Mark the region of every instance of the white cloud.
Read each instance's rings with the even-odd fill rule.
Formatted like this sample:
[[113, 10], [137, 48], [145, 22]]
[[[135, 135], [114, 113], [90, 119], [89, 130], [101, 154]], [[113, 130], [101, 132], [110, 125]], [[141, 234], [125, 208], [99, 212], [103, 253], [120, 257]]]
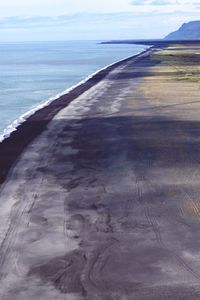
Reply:
[[176, 6], [177, 4], [178, 6], [193, 5], [200, 4], [197, 0], [189, 0], [191, 1], [185, 0], [132, 0], [131, 4], [134, 5], [166, 5]]
[[170, 1], [166, 0], [134, 0], [130, 3], [133, 5], [141, 6], [146, 5], [155, 5], [153, 6], [162, 5], [170, 5], [173, 3], [169, 0]]
[[188, 18], [188, 14], [161, 14], [143, 14], [125, 13], [103, 14], [92, 13], [88, 14], [84, 14], [64, 15], [56, 17], [31, 17], [27, 18], [19, 17], [6, 18], [0, 19], [0, 41], [7, 40], [7, 41], [22, 40], [58, 40], [81, 39], [98, 39], [102, 40], [113, 39], [131, 39], [154, 38], [162, 38], [170, 32], [176, 30], [182, 23], [196, 19], [197, 19], [198, 14], [191, 14]]
[[66, 0], [0, 0], [0, 16], [32, 16], [43, 15], [54, 16], [64, 14], [87, 13], [107, 13], [130, 12], [142, 12], [140, 13], [152, 12], [156, 10], [161, 13], [172, 12], [177, 10], [187, 12], [191, 12], [196, 10], [200, 4], [200, 0], [131, 0]]
[[182, 12], [186, 12], [190, 13], [191, 12], [196, 12], [198, 9], [200, 13], [200, 2], [197, 2], [197, 0], [189, 0], [191, 1], [185, 0], [132, 0], [131, 5], [138, 11], [144, 12], [150, 11], [148, 12], [166, 13], [175, 12], [177, 11]]
[[122, 12], [128, 11], [132, 9], [129, 0], [83, 0], [26, 0], [28, 1], [22, 0], [0, 0], [0, 16], [18, 15], [22, 16], [23, 15], [57, 15], [64, 14], [87, 13], [108, 13]]

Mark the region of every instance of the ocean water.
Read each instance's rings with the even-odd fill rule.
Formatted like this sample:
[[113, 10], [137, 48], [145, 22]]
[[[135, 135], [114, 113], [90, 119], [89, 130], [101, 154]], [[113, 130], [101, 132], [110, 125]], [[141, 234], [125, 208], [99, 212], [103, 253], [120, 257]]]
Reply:
[[27, 112], [36, 108], [50, 99], [56, 98], [58, 94], [77, 84], [91, 74], [106, 66], [124, 58], [134, 55], [146, 49], [146, 46], [130, 45], [103, 45], [96, 41], [68, 41], [66, 42], [36, 42], [30, 43], [0, 44], [0, 137], [0, 141], [9, 134], [17, 124], [25, 118], [18, 119]]

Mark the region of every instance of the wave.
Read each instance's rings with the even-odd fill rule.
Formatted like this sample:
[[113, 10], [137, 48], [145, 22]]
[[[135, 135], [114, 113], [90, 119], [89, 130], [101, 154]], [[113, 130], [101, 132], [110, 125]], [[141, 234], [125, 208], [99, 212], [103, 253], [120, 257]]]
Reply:
[[51, 97], [47, 100], [41, 103], [28, 111], [15, 120], [9, 125], [4, 129], [2, 134], [0, 134], [0, 143], [4, 141], [5, 139], [9, 138], [12, 133], [12, 132], [16, 131], [19, 126], [23, 123], [31, 116], [41, 109], [47, 106], [53, 102], [54, 101], [58, 99], [62, 96], [66, 95], [76, 88], [84, 84], [88, 81], [90, 80], [99, 73], [108, 69], [129, 59], [133, 58], [146, 53], [148, 49], [152, 48], [150, 47], [146, 47], [144, 46], [145, 51], [140, 51], [133, 56], [134, 55], [121, 59], [123, 60], [116, 61], [98, 70], [76, 84], [70, 87], [54, 96]]

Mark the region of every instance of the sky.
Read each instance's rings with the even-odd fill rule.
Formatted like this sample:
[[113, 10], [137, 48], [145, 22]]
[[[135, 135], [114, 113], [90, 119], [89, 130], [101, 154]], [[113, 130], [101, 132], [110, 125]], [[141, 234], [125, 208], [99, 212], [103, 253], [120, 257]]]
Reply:
[[0, 42], [37, 41], [76, 40], [97, 40], [162, 38], [170, 32], [175, 30], [186, 22], [194, 20], [200, 20], [200, 0], [5, 0], [0, 0]]

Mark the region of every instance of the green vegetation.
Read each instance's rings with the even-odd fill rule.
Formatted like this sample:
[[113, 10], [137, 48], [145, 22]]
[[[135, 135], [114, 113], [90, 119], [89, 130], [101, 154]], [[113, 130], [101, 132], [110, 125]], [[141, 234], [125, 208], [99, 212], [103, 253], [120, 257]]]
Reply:
[[181, 80], [185, 80], [193, 82], [200, 82], [200, 53], [199, 49], [189, 50], [185, 50], [185, 48], [182, 49], [184, 50], [178, 49], [177, 51], [176, 47], [169, 47], [168, 49], [155, 52], [151, 55], [151, 59], [158, 62], [164, 66], [170, 68], [169, 74], [169, 79]]

